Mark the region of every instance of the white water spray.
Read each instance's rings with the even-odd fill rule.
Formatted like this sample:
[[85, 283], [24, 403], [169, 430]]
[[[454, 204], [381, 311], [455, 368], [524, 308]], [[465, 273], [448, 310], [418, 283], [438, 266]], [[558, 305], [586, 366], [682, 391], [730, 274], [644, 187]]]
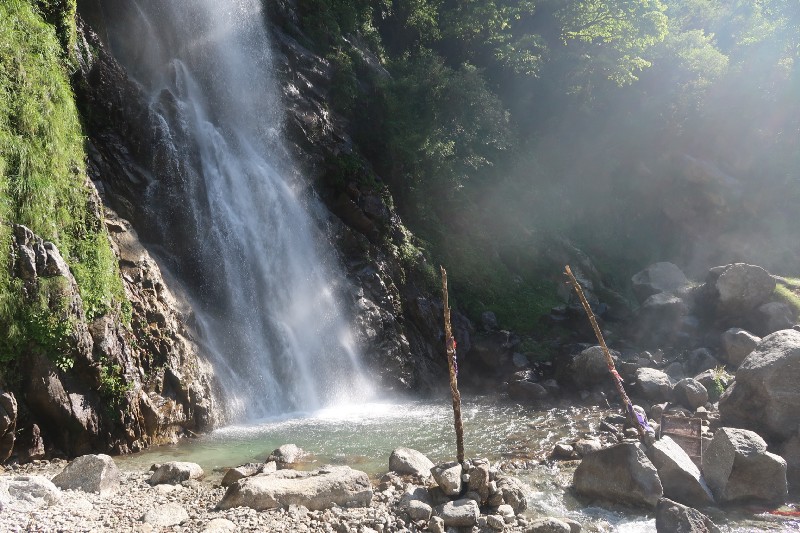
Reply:
[[349, 342], [348, 325], [337, 303], [342, 277], [313, 214], [319, 207], [307, 191], [281, 141], [282, 108], [273, 69], [270, 45], [260, 0], [123, 0], [104, 4], [113, 53], [150, 96], [151, 119], [155, 122], [161, 140], [149, 170], [153, 177], [146, 200], [154, 239], [179, 260], [169, 265], [174, 275], [184, 282], [195, 311], [202, 343], [211, 356], [224, 391], [230, 419], [254, 419], [294, 410], [310, 410], [363, 396], [366, 390], [357, 355]]

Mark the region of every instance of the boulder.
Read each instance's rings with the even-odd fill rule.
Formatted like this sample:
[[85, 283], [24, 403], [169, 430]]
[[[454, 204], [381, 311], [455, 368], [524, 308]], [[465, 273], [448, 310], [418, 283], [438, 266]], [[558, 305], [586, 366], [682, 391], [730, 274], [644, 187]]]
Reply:
[[229, 520], [224, 518], [215, 518], [207, 523], [200, 533], [235, 533], [238, 529], [236, 524]]
[[776, 285], [775, 279], [764, 269], [758, 266], [741, 263], [737, 263], [711, 269], [707, 283], [711, 285], [715, 291], [716, 299], [716, 310], [718, 314], [727, 315], [743, 316], [768, 301], [774, 292]]
[[670, 262], [660, 262], [651, 265], [634, 275], [631, 280], [634, 293], [639, 303], [643, 302], [649, 297], [656, 294], [664, 292], [674, 292], [689, 285], [689, 281], [679, 267]]
[[702, 506], [713, 505], [714, 501], [712, 494], [698, 468], [684, 450], [668, 436], [664, 436], [653, 444], [648, 451], [648, 456], [657, 470], [663, 489], [664, 496], [683, 503]]
[[559, 519], [547, 517], [548, 518], [541, 518], [533, 520], [527, 527], [526, 533], [571, 533], [571, 528], [569, 524]]
[[409, 448], [400, 447], [391, 452], [389, 460], [389, 470], [402, 475], [407, 474], [416, 475], [426, 478], [430, 476], [432, 467], [434, 467], [434, 463], [419, 451]]
[[372, 486], [366, 473], [352, 469], [346, 466], [330, 466], [315, 471], [305, 472], [290, 470], [281, 470], [269, 476], [256, 476], [243, 479], [230, 486], [217, 507], [221, 509], [243, 506], [250, 507], [258, 511], [294, 505], [301, 505], [312, 511], [326, 509], [335, 505], [369, 507], [373, 494]]
[[431, 506], [424, 502], [419, 500], [411, 500], [406, 508], [406, 511], [410, 519], [415, 522], [423, 520], [426, 522], [431, 518], [433, 510]]
[[758, 308], [754, 318], [755, 324], [754, 329], [761, 335], [766, 335], [784, 329], [791, 329], [796, 322], [796, 314], [786, 302], [769, 302], [762, 305]]
[[263, 473], [271, 473], [277, 470], [276, 464], [273, 460], [267, 463], [248, 463], [228, 470], [224, 476], [220, 484], [224, 487], [228, 487], [240, 479]]
[[796, 492], [800, 490], [800, 435], [795, 435], [782, 444], [780, 456], [787, 462], [787, 480], [789, 488], [792, 492]]
[[602, 447], [602, 443], [599, 439], [595, 438], [586, 438], [584, 439], [580, 439], [575, 442], [573, 446], [574, 450], [578, 455], [582, 457], [596, 451], [600, 450]]
[[77, 458], [70, 463], [58, 474], [51, 481], [62, 490], [77, 490], [104, 495], [116, 494], [120, 487], [120, 472], [114, 461], [110, 456], [103, 454], [97, 455], [85, 455]]
[[190, 518], [187, 512], [179, 503], [170, 502], [165, 504], [159, 505], [151, 509], [144, 514], [141, 519], [145, 523], [158, 528], [164, 528], [178, 525]]
[[498, 476], [496, 480], [497, 493], [502, 495], [502, 500], [513, 509], [515, 514], [519, 514], [527, 509], [527, 498], [528, 490], [523, 483], [516, 478], [511, 476]]
[[665, 373], [656, 369], [643, 367], [636, 370], [636, 392], [649, 401], [657, 403], [671, 400], [672, 382], [669, 376]]
[[755, 348], [762, 339], [745, 330], [740, 328], [730, 328], [721, 335], [722, 353], [726, 362], [731, 365], [738, 367], [744, 360]]
[[14, 446], [17, 421], [17, 402], [12, 392], [5, 392], [0, 389], [0, 463], [2, 463], [10, 457]]
[[41, 507], [53, 505], [59, 502], [62, 496], [61, 491], [49, 480], [42, 476], [35, 475], [27, 476], [8, 477], [4, 476], [0, 477], [0, 510], [9, 507], [21, 511], [31, 510]]
[[709, 401], [709, 394], [706, 388], [698, 381], [692, 378], [685, 378], [677, 382], [673, 389], [673, 398], [675, 402], [693, 411], [698, 407], [703, 406]]
[[719, 361], [715, 358], [707, 348], [698, 348], [690, 352], [686, 362], [686, 368], [690, 375], [695, 375], [707, 370], [713, 369], [719, 365]]
[[720, 398], [719, 408], [722, 424], [751, 429], [776, 440], [784, 440], [794, 435], [800, 425], [800, 386], [800, 331], [790, 330], [782, 330], [765, 337], [739, 367], [736, 373], [734, 382]]
[[150, 485], [167, 484], [178, 484], [191, 479], [200, 479], [205, 475], [202, 469], [197, 463], [187, 462], [169, 462], [161, 465], [155, 470], [148, 481]]
[[429, 470], [437, 484], [445, 495], [450, 497], [459, 495], [462, 487], [462, 465], [454, 461], [453, 462], [443, 463], [434, 466]]
[[480, 512], [478, 504], [474, 500], [468, 499], [459, 499], [461, 500], [452, 501], [436, 507], [435, 511], [436, 515], [442, 519], [446, 527], [455, 527], [474, 526], [477, 522]]
[[601, 500], [630, 505], [654, 508], [664, 492], [656, 468], [648, 458], [642, 445], [634, 442], [624, 442], [587, 455], [575, 471], [573, 483], [577, 494], [590, 500]]
[[517, 401], [532, 402], [546, 398], [549, 394], [546, 388], [538, 383], [526, 380], [513, 380], [508, 382], [508, 393], [510, 398]]
[[[613, 382], [610, 376], [605, 356], [600, 346], [593, 346], [584, 350], [572, 360], [569, 374], [578, 388], [588, 388], [598, 385], [612, 386]], [[619, 353], [611, 350], [612, 358], [615, 363], [619, 360]]]
[[756, 500], [767, 502], [782, 502], [787, 495], [786, 462], [780, 457], [767, 451], [767, 445], [759, 435], [752, 431], [736, 428], [722, 427], [716, 431], [702, 458], [702, 468], [705, 479], [717, 502], [721, 503], [742, 502]]
[[304, 451], [295, 444], [284, 444], [272, 452], [267, 459], [267, 462], [274, 461], [280, 466], [284, 466], [297, 463], [302, 457], [306, 455]]
[[489, 461], [485, 459], [473, 459], [468, 469], [467, 473], [469, 477], [468, 486], [468, 490], [477, 494], [479, 498], [479, 503], [485, 503], [489, 496]]
[[645, 346], [659, 346], [674, 342], [683, 328], [684, 318], [689, 314], [689, 307], [680, 297], [669, 293], [658, 293], [647, 298], [642, 304], [638, 311], [636, 323], [636, 339]]
[[657, 533], [719, 533], [719, 529], [709, 518], [693, 508], [681, 504], [666, 498], [659, 499], [656, 509], [656, 529]]

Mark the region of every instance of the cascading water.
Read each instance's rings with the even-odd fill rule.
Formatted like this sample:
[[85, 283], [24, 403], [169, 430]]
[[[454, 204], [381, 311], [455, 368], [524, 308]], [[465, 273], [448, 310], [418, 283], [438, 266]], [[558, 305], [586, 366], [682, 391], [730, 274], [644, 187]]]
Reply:
[[203, 345], [210, 354], [225, 395], [229, 419], [254, 419], [283, 412], [315, 409], [365, 392], [365, 384], [343, 315], [337, 304], [340, 275], [313, 212], [319, 208], [301, 181], [281, 141], [282, 108], [273, 69], [261, 0], [125, 0], [103, 4], [112, 52], [150, 97], [151, 119], [161, 140], [148, 170], [153, 176], [146, 199], [151, 237], [177, 260], [168, 263], [171, 273], [182, 281], [194, 309]]

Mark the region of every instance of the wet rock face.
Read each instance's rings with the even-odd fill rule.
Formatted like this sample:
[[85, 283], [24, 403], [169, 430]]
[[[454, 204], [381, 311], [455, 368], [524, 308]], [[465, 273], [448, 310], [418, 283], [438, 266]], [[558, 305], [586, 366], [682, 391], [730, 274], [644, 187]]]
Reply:
[[0, 463], [4, 462], [11, 455], [15, 439], [15, 435], [17, 420], [17, 403], [13, 393], [3, 391], [0, 388]]

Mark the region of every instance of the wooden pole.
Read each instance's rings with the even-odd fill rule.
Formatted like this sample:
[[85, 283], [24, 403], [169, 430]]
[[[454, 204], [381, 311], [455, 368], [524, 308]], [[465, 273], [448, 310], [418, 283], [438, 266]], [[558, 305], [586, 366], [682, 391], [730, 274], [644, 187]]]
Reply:
[[633, 405], [626, 393], [623, 386], [621, 378], [617, 372], [611, 355], [595, 317], [580, 285], [570, 269], [569, 265], [565, 265], [565, 273], [568, 277], [569, 282], [576, 292], [588, 317], [598, 341], [605, 356], [607, 366], [614, 382], [618, 393], [624, 404], [630, 421], [637, 430], [641, 441], [645, 441], [645, 426], [647, 422], [642, 423], [633, 410]]
[[457, 383], [456, 343], [454, 338], [452, 332], [448, 294], [447, 277], [446, 270], [440, 266], [442, 275], [444, 319], [445, 341], [448, 362], [450, 385], [453, 405], [457, 452], [457, 461], [463, 465], [464, 461], [463, 426], [461, 416], [461, 401]]

